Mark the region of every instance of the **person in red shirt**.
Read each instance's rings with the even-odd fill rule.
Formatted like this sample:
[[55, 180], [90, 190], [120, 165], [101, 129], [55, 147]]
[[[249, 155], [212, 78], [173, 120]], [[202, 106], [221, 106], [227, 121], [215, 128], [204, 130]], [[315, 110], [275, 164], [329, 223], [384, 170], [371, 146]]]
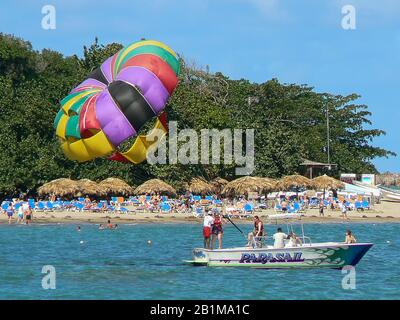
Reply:
[[212, 244], [211, 248], [212, 250], [215, 246], [216, 239], [218, 239], [218, 248], [221, 249], [222, 249], [222, 242], [223, 230], [222, 226], [225, 221], [222, 218], [220, 214], [216, 213], [214, 215], [214, 222], [212, 226]]

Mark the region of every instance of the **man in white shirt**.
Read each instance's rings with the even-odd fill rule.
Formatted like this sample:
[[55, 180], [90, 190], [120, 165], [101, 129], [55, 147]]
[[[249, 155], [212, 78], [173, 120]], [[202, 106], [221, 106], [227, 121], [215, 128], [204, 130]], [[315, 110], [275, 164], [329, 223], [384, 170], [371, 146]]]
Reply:
[[204, 244], [204, 248], [209, 249], [211, 249], [211, 228], [214, 222], [214, 219], [210, 210], [205, 216], [203, 222], [203, 230]]
[[284, 240], [288, 237], [287, 236], [285, 233], [283, 233], [281, 228], [278, 228], [276, 233], [273, 235], [274, 241], [274, 248], [281, 249], [279, 248], [284, 248], [285, 246]]

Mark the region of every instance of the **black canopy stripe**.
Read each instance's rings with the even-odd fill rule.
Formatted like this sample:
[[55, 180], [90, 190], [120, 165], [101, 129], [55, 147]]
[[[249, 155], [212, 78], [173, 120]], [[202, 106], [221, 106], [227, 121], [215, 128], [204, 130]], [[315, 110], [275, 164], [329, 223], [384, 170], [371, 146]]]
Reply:
[[140, 129], [147, 121], [156, 116], [156, 115], [145, 98], [143, 96], [136, 87], [125, 82], [120, 80], [118, 80], [111, 83], [108, 88], [111, 96], [137, 133]]

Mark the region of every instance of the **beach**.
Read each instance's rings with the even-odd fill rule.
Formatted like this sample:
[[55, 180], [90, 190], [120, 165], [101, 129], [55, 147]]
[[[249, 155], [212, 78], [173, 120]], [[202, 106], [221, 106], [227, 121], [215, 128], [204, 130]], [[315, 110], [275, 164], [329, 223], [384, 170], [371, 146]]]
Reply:
[[[106, 220], [111, 219], [113, 223], [121, 224], [138, 223], [202, 223], [203, 219], [195, 217], [192, 213], [160, 213], [145, 211], [141, 211], [125, 213], [106, 212], [58, 211], [38, 211], [33, 213], [33, 223], [87, 223], [98, 224], [106, 222]], [[364, 223], [400, 223], [400, 203], [385, 201], [373, 206], [370, 210], [358, 211], [348, 211], [347, 214], [350, 219], [345, 222]], [[339, 210], [324, 209], [324, 217], [319, 217], [318, 209], [308, 209], [301, 219], [306, 223], [334, 223], [344, 221]], [[268, 210], [257, 211], [253, 214], [260, 216], [263, 221], [268, 217], [266, 216], [275, 214], [274, 209], [266, 209]], [[253, 223], [252, 219], [246, 218], [232, 218], [232, 220], [241, 223]], [[3, 213], [0, 217], [0, 224], [7, 223], [7, 216]], [[13, 221], [15, 223], [18, 215], [14, 214]], [[127, 206], [127, 210], [133, 210], [133, 207]]]

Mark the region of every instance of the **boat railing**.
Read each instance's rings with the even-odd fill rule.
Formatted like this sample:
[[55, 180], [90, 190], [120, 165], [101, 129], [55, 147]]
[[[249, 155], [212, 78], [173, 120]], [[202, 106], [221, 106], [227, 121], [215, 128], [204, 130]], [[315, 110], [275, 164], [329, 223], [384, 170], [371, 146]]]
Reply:
[[303, 242], [302, 245], [303, 246], [307, 245], [310, 246], [312, 245], [311, 238], [303, 235], [301, 238]]
[[[273, 237], [271, 236], [258, 236], [252, 238], [252, 242], [251, 243], [253, 248], [262, 248], [266, 246], [266, 241], [270, 239], [273, 240]], [[297, 238], [301, 241], [296, 245], [300, 246], [312, 246], [312, 243], [311, 238], [303, 235], [303, 236]]]

